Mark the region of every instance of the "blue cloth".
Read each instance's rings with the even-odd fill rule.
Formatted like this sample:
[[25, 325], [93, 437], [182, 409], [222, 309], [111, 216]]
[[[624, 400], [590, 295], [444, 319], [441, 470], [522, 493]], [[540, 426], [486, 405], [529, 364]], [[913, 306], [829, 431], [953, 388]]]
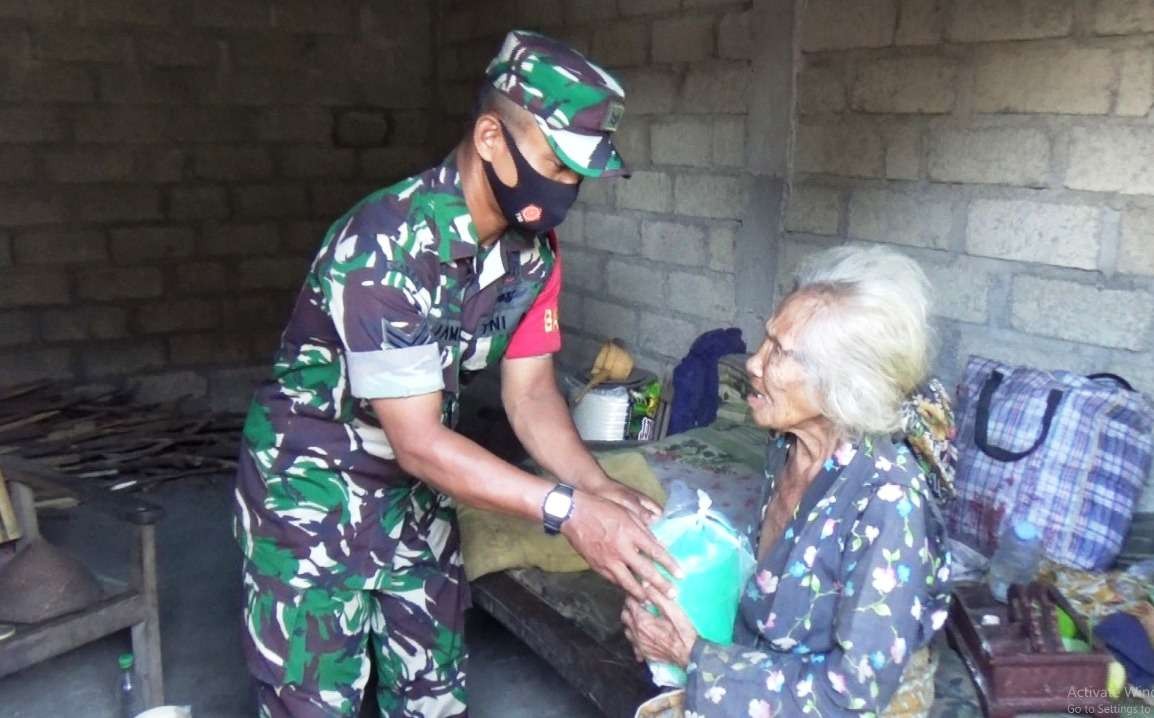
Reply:
[[1120, 612], [1108, 616], [1098, 623], [1093, 633], [1104, 642], [1125, 669], [1129, 683], [1142, 688], [1154, 687], [1154, 649], [1140, 621], [1131, 614]]
[[674, 434], [712, 423], [716, 417], [718, 408], [718, 361], [723, 355], [746, 352], [746, 347], [739, 328], [711, 330], [698, 337], [691, 346], [688, 353], [675, 368], [673, 378], [674, 396], [668, 434]]

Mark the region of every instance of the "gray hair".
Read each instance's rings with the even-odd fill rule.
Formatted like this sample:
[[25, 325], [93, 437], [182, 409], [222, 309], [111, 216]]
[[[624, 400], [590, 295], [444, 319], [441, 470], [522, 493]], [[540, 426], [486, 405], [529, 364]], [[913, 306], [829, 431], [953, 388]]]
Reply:
[[895, 432], [902, 426], [900, 408], [906, 396], [926, 378], [931, 361], [932, 329], [929, 324], [931, 305], [928, 294], [929, 283], [921, 267], [912, 259], [885, 246], [841, 246], [810, 257], [796, 273], [797, 286], [790, 296], [813, 301], [807, 319], [798, 331], [796, 352], [810, 374], [815, 398], [824, 415], [849, 436]]

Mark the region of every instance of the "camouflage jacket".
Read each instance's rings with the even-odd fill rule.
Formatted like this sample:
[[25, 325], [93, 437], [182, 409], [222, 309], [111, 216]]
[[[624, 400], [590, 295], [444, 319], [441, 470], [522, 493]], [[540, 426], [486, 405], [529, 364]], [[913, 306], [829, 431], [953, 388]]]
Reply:
[[318, 577], [338, 579], [344, 585], [373, 584], [396, 550], [390, 507], [411, 492], [414, 480], [402, 472], [367, 400], [443, 392], [442, 423], [454, 427], [461, 370], [478, 370], [498, 362], [517, 339], [522, 318], [531, 314], [550, 341], [515, 347], [520, 355], [552, 353], [560, 347], [555, 298], [560, 288], [560, 259], [550, 238], [510, 231], [489, 247], [481, 247], [465, 201], [454, 155], [442, 164], [366, 197], [332, 225], [306, 278], [281, 341], [272, 375], [257, 391], [246, 422], [238, 480], [237, 537], [253, 569], [302, 585], [313, 585]]

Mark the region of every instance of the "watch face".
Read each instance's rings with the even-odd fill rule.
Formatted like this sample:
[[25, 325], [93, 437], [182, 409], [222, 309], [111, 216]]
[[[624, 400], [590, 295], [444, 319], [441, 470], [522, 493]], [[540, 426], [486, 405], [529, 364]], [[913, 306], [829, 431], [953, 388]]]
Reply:
[[544, 506], [544, 511], [547, 515], [558, 518], [566, 517], [569, 513], [572, 502], [572, 497], [560, 492], [554, 491], [547, 496]]

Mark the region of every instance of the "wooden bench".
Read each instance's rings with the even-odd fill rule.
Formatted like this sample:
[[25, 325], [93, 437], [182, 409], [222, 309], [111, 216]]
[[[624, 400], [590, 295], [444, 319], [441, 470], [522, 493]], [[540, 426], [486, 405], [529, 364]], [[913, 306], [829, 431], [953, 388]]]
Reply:
[[81, 480], [61, 474], [41, 465], [18, 459], [0, 457], [0, 472], [14, 489], [13, 496], [26, 540], [36, 536], [35, 510], [31, 503], [33, 491], [63, 492], [79, 501], [80, 509], [98, 511], [130, 527], [134, 534], [127, 581], [102, 578], [104, 598], [87, 608], [36, 624], [17, 625], [15, 634], [0, 644], [0, 678], [125, 629], [130, 629], [137, 673], [146, 707], [155, 707], [164, 703], [164, 694], [158, 607], [154, 526], [163, 516], [163, 508], [137, 497], [92, 487]]

